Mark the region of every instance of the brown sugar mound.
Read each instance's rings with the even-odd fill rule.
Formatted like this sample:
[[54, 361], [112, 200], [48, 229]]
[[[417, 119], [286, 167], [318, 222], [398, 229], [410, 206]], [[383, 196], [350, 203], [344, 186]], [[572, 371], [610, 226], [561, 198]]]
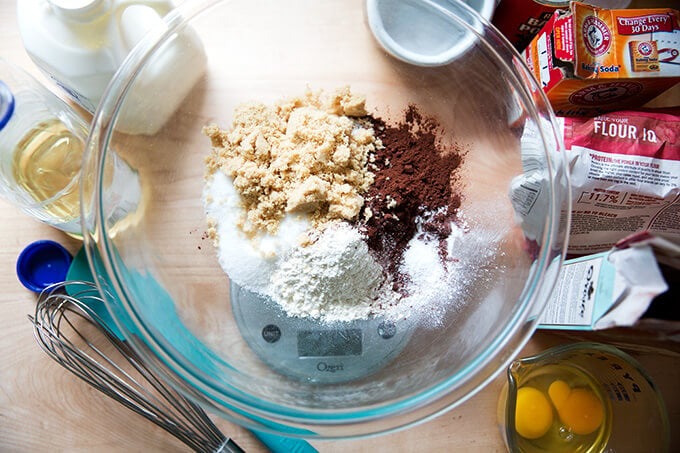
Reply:
[[215, 171], [222, 171], [232, 178], [235, 189], [240, 194], [245, 213], [239, 227], [251, 237], [262, 231], [274, 234], [286, 213], [308, 213], [315, 227], [319, 227], [331, 221], [356, 219], [364, 204], [363, 194], [374, 183], [374, 174], [368, 170], [369, 161], [380, 142], [376, 139], [371, 123], [366, 119], [365, 98], [351, 93], [348, 86], [328, 95], [321, 91], [314, 93], [309, 91], [303, 96], [282, 100], [271, 106], [259, 103], [245, 103], [236, 108], [230, 130], [223, 130], [215, 125], [206, 126], [202, 132], [212, 140], [212, 153], [206, 158], [208, 179]]

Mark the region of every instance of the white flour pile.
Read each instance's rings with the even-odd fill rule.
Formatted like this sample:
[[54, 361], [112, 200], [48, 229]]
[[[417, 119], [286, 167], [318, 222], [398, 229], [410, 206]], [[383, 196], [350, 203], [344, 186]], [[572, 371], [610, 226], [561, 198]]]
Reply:
[[373, 302], [390, 300], [393, 295], [382, 287], [385, 281], [381, 266], [371, 257], [367, 246], [359, 232], [347, 224], [341, 223], [326, 228], [321, 234], [317, 241], [306, 247], [298, 247], [293, 250], [273, 274], [271, 280], [271, 294], [284, 308], [291, 315], [305, 317], [323, 317], [329, 320], [348, 320], [367, 317], [373, 310]]

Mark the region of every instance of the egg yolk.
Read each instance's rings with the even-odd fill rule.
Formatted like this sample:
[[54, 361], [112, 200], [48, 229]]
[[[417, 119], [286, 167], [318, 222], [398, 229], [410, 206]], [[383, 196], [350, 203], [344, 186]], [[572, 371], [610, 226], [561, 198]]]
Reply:
[[604, 417], [604, 408], [602, 403], [598, 397], [590, 390], [582, 388], [577, 388], [570, 391], [565, 399], [560, 406], [555, 405], [558, 411], [559, 416], [562, 422], [570, 428], [575, 434], [584, 435], [592, 433], [599, 428], [603, 421]]
[[546, 434], [553, 422], [553, 411], [549, 401], [543, 393], [532, 387], [522, 387], [517, 392], [515, 416], [515, 429], [520, 436], [529, 439], [536, 439], [541, 437]]
[[556, 380], [549, 386], [548, 390], [548, 394], [552, 403], [557, 410], [561, 408], [568, 398], [571, 392], [571, 388], [569, 384], [561, 380]]

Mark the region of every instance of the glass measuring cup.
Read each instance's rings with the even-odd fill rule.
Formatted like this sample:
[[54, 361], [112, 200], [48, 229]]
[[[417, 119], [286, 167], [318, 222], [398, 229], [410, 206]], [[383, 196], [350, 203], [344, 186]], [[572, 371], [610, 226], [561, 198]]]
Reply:
[[68, 106], [20, 68], [0, 60], [0, 142], [0, 195], [12, 202], [29, 215], [71, 234], [78, 234], [80, 230], [78, 181], [84, 143], [87, 133], [87, 124]]
[[649, 376], [635, 359], [613, 347], [596, 343], [575, 343], [552, 348], [536, 356], [514, 361], [508, 369], [508, 382], [501, 394], [498, 415], [501, 428], [508, 449], [512, 452], [531, 452], [540, 451], [563, 452], [599, 452], [614, 453], [647, 451], [662, 452], [669, 451], [670, 433], [668, 417], [661, 395]]
[[[36, 219], [76, 237], [81, 235], [79, 194], [82, 156], [89, 127], [85, 120], [68, 105], [22, 69], [0, 59], [0, 196], [11, 202]], [[107, 167], [103, 175], [107, 188], [104, 195], [113, 203], [111, 209], [104, 213], [105, 217], [116, 222], [124, 218], [140, 205], [141, 189], [137, 174], [121, 159], [115, 158]], [[110, 189], [115, 183], [123, 189]], [[84, 184], [93, 184], [86, 177]]]

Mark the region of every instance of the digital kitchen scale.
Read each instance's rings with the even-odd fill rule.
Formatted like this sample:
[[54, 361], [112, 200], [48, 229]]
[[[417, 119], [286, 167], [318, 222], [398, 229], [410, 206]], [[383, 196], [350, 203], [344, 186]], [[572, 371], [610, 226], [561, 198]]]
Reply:
[[370, 374], [384, 367], [403, 350], [411, 335], [411, 324], [404, 321], [392, 322], [379, 317], [345, 322], [324, 323], [310, 318], [291, 317], [272, 300], [244, 289], [232, 283], [231, 288], [232, 308], [236, 322], [244, 339], [257, 355], [274, 370], [293, 378], [322, 383], [338, 383], [357, 379]]

